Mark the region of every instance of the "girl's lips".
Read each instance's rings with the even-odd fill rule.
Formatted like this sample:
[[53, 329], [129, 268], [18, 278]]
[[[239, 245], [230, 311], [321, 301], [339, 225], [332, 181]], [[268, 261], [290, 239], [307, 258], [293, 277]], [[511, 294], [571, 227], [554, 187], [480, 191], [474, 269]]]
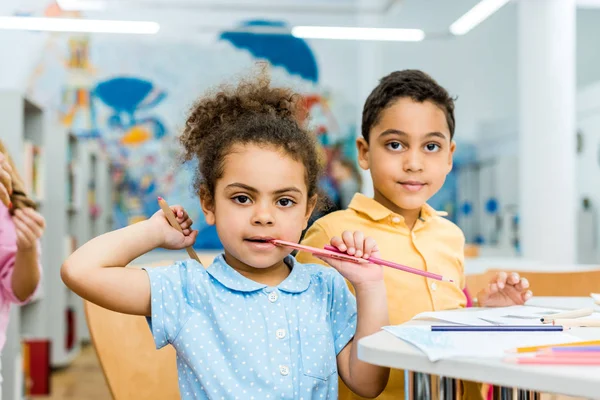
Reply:
[[252, 248], [258, 250], [267, 250], [275, 247], [275, 246], [272, 242], [273, 238], [269, 237], [253, 237], [245, 239], [244, 238], [244, 243], [245, 242]]

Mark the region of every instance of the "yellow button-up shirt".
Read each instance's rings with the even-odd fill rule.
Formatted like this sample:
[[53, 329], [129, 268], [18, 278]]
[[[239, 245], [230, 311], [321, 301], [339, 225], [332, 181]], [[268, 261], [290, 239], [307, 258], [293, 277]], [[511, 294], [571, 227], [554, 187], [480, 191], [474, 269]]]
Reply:
[[[455, 282], [443, 282], [398, 270], [384, 267], [384, 278], [387, 294], [390, 323], [394, 325], [406, 322], [421, 312], [454, 309], [466, 306], [466, 299], [463, 290], [465, 284], [464, 267], [464, 234], [455, 224], [442, 217], [445, 213], [437, 212], [427, 204], [423, 206], [420, 215], [412, 230], [406, 225], [402, 216], [394, 213], [376, 201], [361, 194], [356, 194], [347, 209], [329, 214], [318, 220], [307, 231], [302, 244], [320, 248], [328, 244], [333, 236], [340, 236], [343, 231], [362, 231], [365, 237], [369, 236], [375, 239], [382, 258], [418, 269], [443, 275]], [[387, 388], [377, 399], [403, 399], [404, 379], [403, 371], [392, 370]], [[303, 263], [324, 263], [306, 252], [298, 252], [297, 259]], [[340, 399], [360, 399], [351, 393], [340, 384]]]

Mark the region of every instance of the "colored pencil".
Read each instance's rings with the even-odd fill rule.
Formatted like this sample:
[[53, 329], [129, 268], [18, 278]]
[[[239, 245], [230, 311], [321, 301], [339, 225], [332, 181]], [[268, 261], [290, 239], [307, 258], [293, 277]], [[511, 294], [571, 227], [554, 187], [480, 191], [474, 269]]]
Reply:
[[[441, 275], [425, 271], [420, 270], [410, 267], [381, 259], [374, 257], [369, 257], [367, 260], [372, 263], [385, 266], [418, 275], [437, 280], [449, 282], [453, 282], [454, 281]], [[341, 254], [346, 254], [335, 247], [330, 245], [326, 245], [324, 249]]]
[[469, 325], [431, 325], [431, 331], [466, 332], [474, 331], [479, 332], [549, 332], [562, 331], [567, 329], [561, 326], [551, 325]]
[[560, 353], [583, 352], [596, 352], [600, 353], [600, 346], [566, 346], [564, 347], [554, 347], [546, 349], [542, 349], [541, 351], [551, 353]]
[[276, 245], [283, 246], [303, 251], [310, 253], [314, 255], [332, 258], [355, 263], [370, 263], [367, 260], [342, 253], [338, 253], [327, 250], [317, 248], [303, 245], [294, 242], [290, 242], [276, 239], [274, 239], [270, 242]]
[[600, 352], [596, 351], [591, 351], [586, 352], [582, 351], [578, 351], [552, 352], [542, 351], [537, 353], [536, 352], [536, 357], [559, 357], [574, 358], [578, 357], [585, 358], [600, 358]]
[[509, 350], [506, 352], [513, 353], [521, 353], [536, 352], [544, 349], [562, 347], [572, 347], [589, 346], [593, 346], [600, 345], [600, 340], [591, 340], [589, 341], [584, 341], [565, 343], [560, 343], [544, 345], [533, 346], [521, 347]]
[[600, 357], [595, 358], [577, 357], [520, 357], [518, 358], [510, 359], [506, 359], [505, 361], [518, 364], [528, 364], [533, 365], [537, 364], [542, 365], [600, 365]]
[[573, 318], [575, 319], [557, 319], [552, 322], [553, 325], [559, 325], [571, 327], [600, 327], [600, 320], [598, 319]]
[[591, 315], [594, 311], [590, 308], [584, 308], [580, 309], [562, 312], [546, 316], [541, 318], [541, 322], [546, 323], [552, 323], [553, 320], [559, 319], [576, 318], [583, 317]]
[[[165, 200], [161, 197], [158, 197], [158, 201], [159, 205], [166, 217], [171, 226], [178, 230], [179, 232], [184, 233], [181, 227], [177, 221], [175, 216]], [[202, 264], [197, 254], [191, 245], [185, 248], [187, 252], [190, 257], [198, 262], [198, 263]]]

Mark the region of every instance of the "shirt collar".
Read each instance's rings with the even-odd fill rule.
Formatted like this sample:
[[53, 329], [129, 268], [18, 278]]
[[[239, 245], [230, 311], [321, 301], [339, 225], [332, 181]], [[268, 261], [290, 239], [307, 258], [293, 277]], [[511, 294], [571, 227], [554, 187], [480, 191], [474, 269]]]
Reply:
[[[366, 215], [371, 219], [375, 221], [380, 221], [394, 214], [391, 210], [374, 200], [360, 193], [356, 193], [348, 207], [358, 212]], [[442, 211], [437, 211], [432, 207], [426, 203], [422, 207], [420, 217], [423, 222], [432, 217], [447, 216], [448, 214]]]
[[[223, 255], [221, 253], [207, 269], [207, 273], [224, 286], [233, 291], [250, 292], [261, 290], [268, 286], [265, 284], [259, 283], [245, 277], [227, 264]], [[311, 281], [311, 275], [307, 268], [303, 268], [302, 264], [298, 263], [293, 256], [287, 256], [284, 261], [291, 269], [289, 276], [276, 287], [280, 290], [292, 293], [299, 293], [308, 289]]]

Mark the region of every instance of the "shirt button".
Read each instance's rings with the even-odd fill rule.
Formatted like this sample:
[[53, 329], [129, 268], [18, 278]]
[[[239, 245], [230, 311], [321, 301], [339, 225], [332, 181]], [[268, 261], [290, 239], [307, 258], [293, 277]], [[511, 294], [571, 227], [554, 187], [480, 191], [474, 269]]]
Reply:
[[281, 375], [285, 376], [289, 375], [289, 367], [284, 365], [280, 365], [279, 368]]
[[286, 337], [286, 333], [285, 329], [278, 329], [276, 332], [276, 337], [279, 339], [284, 339]]
[[411, 236], [413, 240], [417, 237], [416, 236], [414, 232], [411, 232]]
[[392, 220], [393, 223], [400, 223], [400, 218], [398, 217], [393, 217]]
[[271, 292], [268, 296], [268, 300], [273, 303], [277, 301], [278, 297], [278, 294], [275, 292]]
[[436, 291], [437, 287], [437, 286], [436, 282], [432, 282], [430, 287], [432, 287], [430, 288], [434, 291]]

